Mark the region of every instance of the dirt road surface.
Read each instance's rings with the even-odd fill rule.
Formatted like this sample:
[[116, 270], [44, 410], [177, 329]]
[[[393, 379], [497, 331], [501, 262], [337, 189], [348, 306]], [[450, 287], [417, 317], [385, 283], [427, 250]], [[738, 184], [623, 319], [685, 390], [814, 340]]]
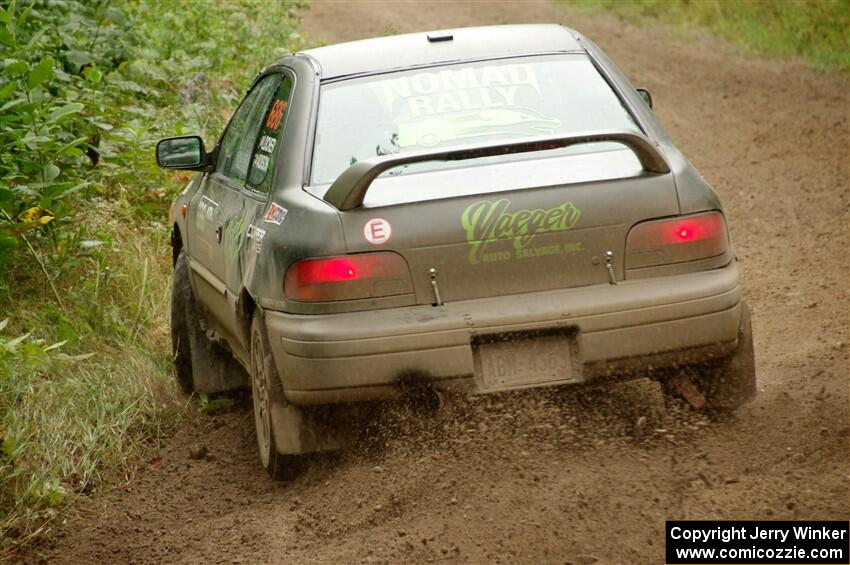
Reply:
[[[54, 536], [26, 559], [56, 563], [197, 563], [201, 562], [372, 563], [433, 562], [496, 563], [663, 563], [665, 519], [847, 519], [850, 508], [848, 393], [848, 192], [850, 188], [850, 103], [847, 75], [815, 71], [801, 62], [754, 60], [711, 38], [684, 40], [670, 30], [637, 28], [606, 16], [592, 16], [537, 2], [429, 2], [400, 4], [316, 2], [302, 25], [305, 36], [330, 42], [401, 32], [489, 23], [558, 22], [578, 28], [597, 41], [638, 85], [651, 89], [658, 114], [680, 146], [720, 194], [727, 208], [744, 276], [744, 292], [753, 309], [760, 396], [732, 420], [721, 424], [683, 410], [666, 409], [656, 387], [647, 381], [628, 383], [599, 391], [494, 396], [455, 400], [434, 417], [401, 408], [383, 415], [352, 451], [318, 460], [297, 480], [288, 484], [269, 481], [257, 461], [249, 403], [200, 421], [179, 434], [127, 484], [114, 486], [75, 508]], [[209, 456], [192, 460], [189, 450], [198, 444], [207, 447]]]

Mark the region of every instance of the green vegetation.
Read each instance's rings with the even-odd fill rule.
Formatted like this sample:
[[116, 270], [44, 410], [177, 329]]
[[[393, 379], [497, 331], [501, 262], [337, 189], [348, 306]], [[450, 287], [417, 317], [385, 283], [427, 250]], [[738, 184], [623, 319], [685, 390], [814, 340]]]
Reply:
[[706, 28], [718, 36], [738, 44], [753, 53], [772, 56], [801, 56], [820, 66], [836, 66], [850, 69], [850, 3], [846, 0], [561, 0], [572, 5], [609, 10], [625, 18], [644, 23]]
[[154, 165], [153, 150], [158, 137], [198, 132], [212, 142], [258, 70], [302, 42], [295, 31], [300, 3], [255, 0], [172, 2], [145, 0], [0, 0], [0, 339], [0, 557], [39, 532], [63, 502], [90, 491], [106, 472], [126, 472], [128, 462], [185, 414], [171, 377], [168, 313], [171, 268], [167, 205], [190, 177], [163, 173]]

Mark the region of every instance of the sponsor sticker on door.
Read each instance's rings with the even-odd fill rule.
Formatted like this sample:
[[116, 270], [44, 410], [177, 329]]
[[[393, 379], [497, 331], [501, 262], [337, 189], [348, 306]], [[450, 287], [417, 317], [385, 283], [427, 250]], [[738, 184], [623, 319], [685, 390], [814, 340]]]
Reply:
[[390, 238], [392, 231], [390, 223], [383, 219], [379, 218], [375, 218], [368, 221], [364, 226], [364, 236], [367, 241], [375, 245], [380, 245], [386, 243]]

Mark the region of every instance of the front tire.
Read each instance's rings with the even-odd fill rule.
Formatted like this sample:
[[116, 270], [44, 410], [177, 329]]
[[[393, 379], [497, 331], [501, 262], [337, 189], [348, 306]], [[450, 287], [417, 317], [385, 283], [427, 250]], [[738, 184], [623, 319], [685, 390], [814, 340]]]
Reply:
[[284, 396], [282, 386], [271, 353], [268, 337], [262, 317], [256, 312], [252, 320], [251, 335], [251, 382], [255, 425], [260, 461], [271, 477], [277, 480], [292, 480], [298, 472], [299, 456], [280, 453], [277, 448], [276, 435], [286, 430], [276, 430], [272, 413], [275, 405], [286, 406], [287, 402]]
[[207, 336], [201, 324], [200, 310], [191, 286], [188, 259], [184, 250], [181, 250], [175, 263], [172, 283], [171, 324], [172, 352], [177, 384], [184, 394], [214, 394], [246, 387], [248, 383], [244, 370], [231, 353], [213, 343]]
[[181, 391], [185, 394], [192, 394], [194, 390], [192, 355], [192, 341], [197, 341], [198, 335], [203, 333], [198, 325], [195, 302], [189, 279], [188, 264], [185, 252], [181, 250], [175, 263], [172, 283], [171, 308], [171, 330], [172, 352], [176, 381]]

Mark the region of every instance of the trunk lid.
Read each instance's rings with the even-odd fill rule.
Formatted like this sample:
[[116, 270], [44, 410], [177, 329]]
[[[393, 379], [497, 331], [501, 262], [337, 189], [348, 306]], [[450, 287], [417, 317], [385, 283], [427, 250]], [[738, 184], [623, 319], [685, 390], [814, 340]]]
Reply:
[[612, 266], [618, 280], [622, 279], [626, 234], [633, 224], [644, 219], [679, 214], [678, 201], [672, 174], [646, 174], [631, 150], [617, 150], [470, 166], [378, 178], [372, 185], [362, 206], [340, 212], [348, 253], [388, 250], [402, 254], [410, 268], [418, 305], [436, 302], [430, 272], [434, 268], [443, 302], [607, 283], [606, 251], [613, 252]]

